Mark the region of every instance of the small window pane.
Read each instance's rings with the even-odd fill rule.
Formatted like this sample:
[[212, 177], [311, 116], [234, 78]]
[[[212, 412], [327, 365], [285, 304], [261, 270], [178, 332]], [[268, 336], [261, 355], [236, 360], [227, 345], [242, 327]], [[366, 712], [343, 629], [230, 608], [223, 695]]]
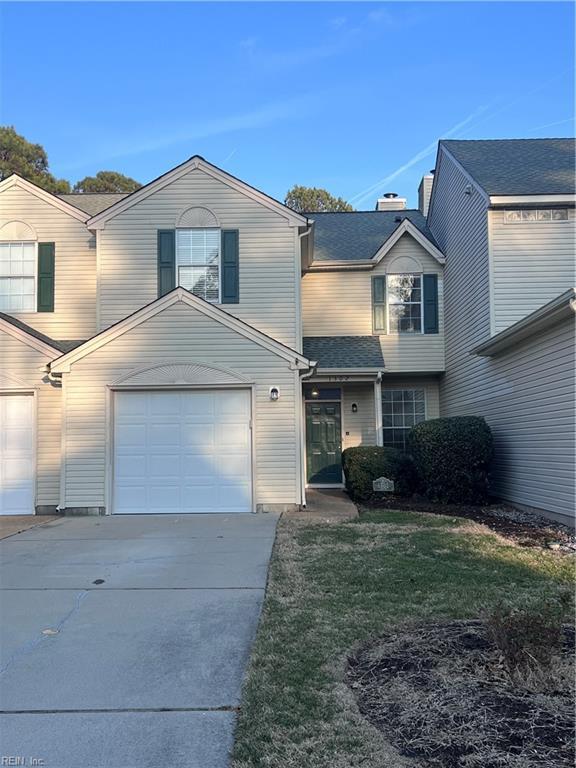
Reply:
[[220, 229], [178, 229], [176, 233], [176, 258], [178, 269], [178, 284], [206, 301], [219, 302], [220, 258]]
[[35, 283], [36, 261], [36, 246], [34, 242], [20, 242], [16, 241], [0, 243], [0, 311], [16, 312], [35, 311]]
[[535, 221], [536, 219], [536, 211], [534, 210], [526, 210], [522, 211], [522, 220], [525, 221]]
[[551, 214], [552, 212], [549, 210], [538, 210], [537, 213], [537, 217], [539, 221], [550, 221], [552, 217]]
[[520, 222], [522, 217], [520, 211], [505, 211], [505, 221], [509, 223], [513, 223]]
[[382, 389], [382, 411], [383, 445], [405, 450], [406, 437], [410, 428], [416, 424], [425, 420], [425, 390], [404, 390]]
[[559, 220], [568, 220], [568, 209], [556, 209], [551, 211], [551, 219], [556, 221]]

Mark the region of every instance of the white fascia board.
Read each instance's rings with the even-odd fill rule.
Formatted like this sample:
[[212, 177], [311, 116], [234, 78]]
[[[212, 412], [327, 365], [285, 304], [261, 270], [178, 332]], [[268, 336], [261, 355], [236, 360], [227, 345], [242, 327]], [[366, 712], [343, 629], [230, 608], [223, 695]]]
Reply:
[[442, 265], [445, 263], [445, 257], [437, 247], [426, 237], [419, 230], [409, 219], [404, 219], [401, 223], [385, 242], [373, 257], [372, 261], [379, 264], [392, 248], [404, 234], [409, 234], [434, 258]]
[[552, 326], [561, 320], [574, 315], [576, 311], [576, 289], [570, 289], [535, 311], [472, 350], [471, 354], [487, 357], [494, 356], [523, 340], [531, 337], [537, 332]]
[[323, 272], [349, 270], [370, 270], [374, 268], [375, 264], [373, 260], [359, 260], [355, 261], [345, 260], [333, 260], [335, 261], [317, 262], [313, 262], [305, 272]]
[[286, 206], [209, 163], [199, 156], [193, 156], [192, 158], [164, 174], [88, 220], [87, 224], [90, 229], [102, 229], [107, 221], [190, 172], [194, 170], [200, 170], [259, 203], [286, 218], [291, 226], [306, 226], [308, 222], [307, 218], [290, 209]]
[[83, 344], [53, 361], [50, 367], [53, 373], [68, 373], [72, 364], [144, 322], [175, 303], [182, 302], [279, 356], [289, 362], [292, 370], [310, 369], [310, 361], [302, 355], [219, 308], [206, 302], [180, 287], [165, 296], [158, 299], [90, 339]]
[[17, 339], [27, 345], [46, 355], [52, 360], [62, 355], [61, 350], [46, 343], [0, 317], [0, 330]]
[[89, 218], [87, 214], [74, 206], [62, 200], [58, 197], [42, 189], [36, 185], [26, 180], [15, 174], [9, 177], [0, 183], [0, 193], [15, 186], [25, 190], [40, 199], [57, 208], [83, 223], [85, 223]]
[[555, 194], [551, 195], [502, 195], [490, 196], [490, 204], [494, 206], [531, 205], [539, 204], [546, 205], [565, 204], [572, 205], [576, 204], [576, 194]]

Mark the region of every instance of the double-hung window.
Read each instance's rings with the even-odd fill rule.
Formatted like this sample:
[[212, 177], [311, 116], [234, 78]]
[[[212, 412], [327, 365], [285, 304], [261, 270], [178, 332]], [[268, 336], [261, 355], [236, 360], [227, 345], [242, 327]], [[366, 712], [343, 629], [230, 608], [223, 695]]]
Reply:
[[411, 274], [387, 275], [388, 330], [389, 333], [422, 333], [422, 275]]
[[13, 242], [0, 242], [0, 311], [13, 312], [28, 312], [36, 310], [36, 242]]
[[176, 280], [177, 284], [210, 303], [220, 303], [220, 252], [221, 234], [219, 229], [215, 228], [207, 229], [176, 229]]
[[406, 334], [423, 333], [422, 274], [396, 274], [373, 278], [373, 324], [375, 333]]
[[410, 428], [425, 420], [425, 390], [389, 389], [382, 389], [382, 412], [383, 446], [404, 450], [406, 446], [406, 437]]

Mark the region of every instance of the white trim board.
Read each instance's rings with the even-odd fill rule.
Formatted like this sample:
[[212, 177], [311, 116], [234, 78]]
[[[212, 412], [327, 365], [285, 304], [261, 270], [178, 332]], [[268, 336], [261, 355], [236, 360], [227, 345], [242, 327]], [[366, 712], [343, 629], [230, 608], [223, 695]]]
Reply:
[[445, 257], [441, 252], [409, 219], [405, 218], [383, 244], [374, 256], [372, 260], [376, 263], [380, 263], [398, 241], [404, 234], [409, 234], [434, 258], [442, 265], [445, 263]]
[[56, 196], [44, 190], [32, 183], [22, 178], [16, 174], [13, 174], [0, 183], [0, 193], [13, 187], [17, 186], [27, 191], [42, 200], [66, 213], [76, 219], [84, 223], [89, 219], [88, 214], [75, 207]]
[[69, 372], [72, 364], [144, 322], [174, 304], [181, 302], [209, 317], [289, 362], [292, 370], [307, 370], [315, 365], [315, 361], [310, 361], [301, 354], [277, 341], [217, 307], [195, 296], [183, 288], [179, 287], [95, 336], [69, 352], [62, 355], [50, 364], [51, 372], [56, 373]]
[[308, 219], [272, 198], [213, 165], [200, 156], [196, 155], [189, 159], [103, 211], [88, 219], [87, 226], [91, 229], [97, 229], [104, 228], [107, 221], [121, 213], [192, 171], [199, 170], [243, 194], [287, 219], [291, 226], [307, 226]]

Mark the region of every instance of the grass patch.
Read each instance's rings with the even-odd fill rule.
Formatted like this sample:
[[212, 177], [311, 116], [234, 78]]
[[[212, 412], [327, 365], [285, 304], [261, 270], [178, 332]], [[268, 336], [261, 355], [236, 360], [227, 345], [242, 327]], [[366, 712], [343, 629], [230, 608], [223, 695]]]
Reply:
[[371, 510], [354, 521], [329, 525], [281, 519], [271, 565], [266, 601], [247, 676], [237, 729], [233, 763], [236, 768], [341, 768], [352, 766], [368, 768], [414, 765], [400, 756], [376, 729], [361, 717], [344, 679], [347, 656], [371, 638], [397, 627], [424, 620], [453, 618], [468, 619], [497, 604], [504, 597], [511, 600], [558, 595], [573, 578], [573, 558], [538, 549], [524, 549], [466, 520], [408, 512]]

